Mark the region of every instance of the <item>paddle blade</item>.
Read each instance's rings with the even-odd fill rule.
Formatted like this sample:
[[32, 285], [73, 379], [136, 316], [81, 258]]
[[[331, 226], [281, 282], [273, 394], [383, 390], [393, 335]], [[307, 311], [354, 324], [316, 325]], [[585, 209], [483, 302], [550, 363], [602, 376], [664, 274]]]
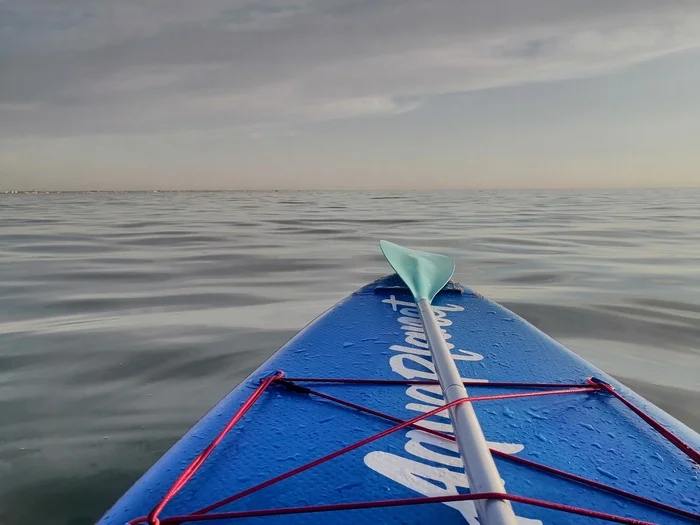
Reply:
[[447, 256], [413, 250], [401, 246], [381, 239], [380, 244], [382, 252], [389, 263], [410, 289], [416, 301], [426, 299], [431, 303], [435, 295], [450, 281], [455, 269], [455, 262]]

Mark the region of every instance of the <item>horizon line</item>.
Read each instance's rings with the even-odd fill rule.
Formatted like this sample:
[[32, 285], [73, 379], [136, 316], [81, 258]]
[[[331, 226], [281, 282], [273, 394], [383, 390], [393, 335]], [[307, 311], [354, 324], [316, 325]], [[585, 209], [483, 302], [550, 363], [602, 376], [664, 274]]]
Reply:
[[28, 189], [0, 189], [0, 194], [8, 195], [17, 194], [46, 194], [69, 193], [214, 193], [237, 192], [266, 192], [270, 193], [277, 192], [415, 192], [422, 193], [448, 191], [587, 191], [614, 190], [681, 190], [685, 189], [694, 190], [700, 189], [700, 185], [694, 186], [600, 186], [542, 187], [477, 187], [469, 188], [457, 187], [423, 188], [300, 188], [296, 189], [288, 188], [229, 188], [207, 189], [163, 189], [159, 188], [143, 189], [41, 189], [34, 188]]

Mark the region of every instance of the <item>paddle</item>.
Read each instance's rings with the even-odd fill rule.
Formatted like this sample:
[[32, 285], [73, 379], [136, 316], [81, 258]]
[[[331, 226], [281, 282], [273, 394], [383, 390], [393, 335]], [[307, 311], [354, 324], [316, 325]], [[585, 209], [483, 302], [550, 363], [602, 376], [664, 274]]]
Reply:
[[[411, 250], [390, 242], [382, 240], [380, 246], [388, 262], [409, 288], [417, 304], [429, 348], [446, 403], [468, 397], [458, 370], [447, 346], [431, 306], [432, 300], [451, 278], [455, 269], [455, 262], [447, 256]], [[462, 403], [448, 409], [453, 426], [456, 440], [472, 492], [506, 492], [471, 403]], [[475, 501], [479, 522], [484, 525], [516, 525], [517, 521], [509, 501], [492, 499]]]

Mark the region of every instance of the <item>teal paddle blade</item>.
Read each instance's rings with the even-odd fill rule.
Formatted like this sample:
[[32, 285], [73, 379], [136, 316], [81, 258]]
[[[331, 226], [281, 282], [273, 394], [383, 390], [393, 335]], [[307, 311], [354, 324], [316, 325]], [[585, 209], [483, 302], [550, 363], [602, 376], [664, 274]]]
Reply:
[[416, 301], [426, 299], [431, 303], [435, 295], [450, 281], [455, 269], [455, 263], [451, 258], [443, 255], [412, 250], [381, 239], [380, 244], [382, 252], [389, 263], [410, 289]]

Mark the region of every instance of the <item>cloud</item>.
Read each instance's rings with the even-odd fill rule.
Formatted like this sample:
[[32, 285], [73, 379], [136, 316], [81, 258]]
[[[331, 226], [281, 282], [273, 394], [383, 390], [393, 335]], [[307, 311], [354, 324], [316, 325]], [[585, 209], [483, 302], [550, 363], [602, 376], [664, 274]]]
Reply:
[[428, 97], [510, 85], [598, 74], [651, 58], [700, 46], [700, 4], [688, 1], [621, 0], [616, 2], [559, 0], [445, 0], [432, 2], [376, 0], [298, 0], [294, 1], [164, 0], [109, 2], [105, 0], [11, 0], [0, 4], [0, 137], [102, 133], [157, 133], [176, 130], [266, 126], [290, 126], [340, 119], [392, 116], [418, 108]]

